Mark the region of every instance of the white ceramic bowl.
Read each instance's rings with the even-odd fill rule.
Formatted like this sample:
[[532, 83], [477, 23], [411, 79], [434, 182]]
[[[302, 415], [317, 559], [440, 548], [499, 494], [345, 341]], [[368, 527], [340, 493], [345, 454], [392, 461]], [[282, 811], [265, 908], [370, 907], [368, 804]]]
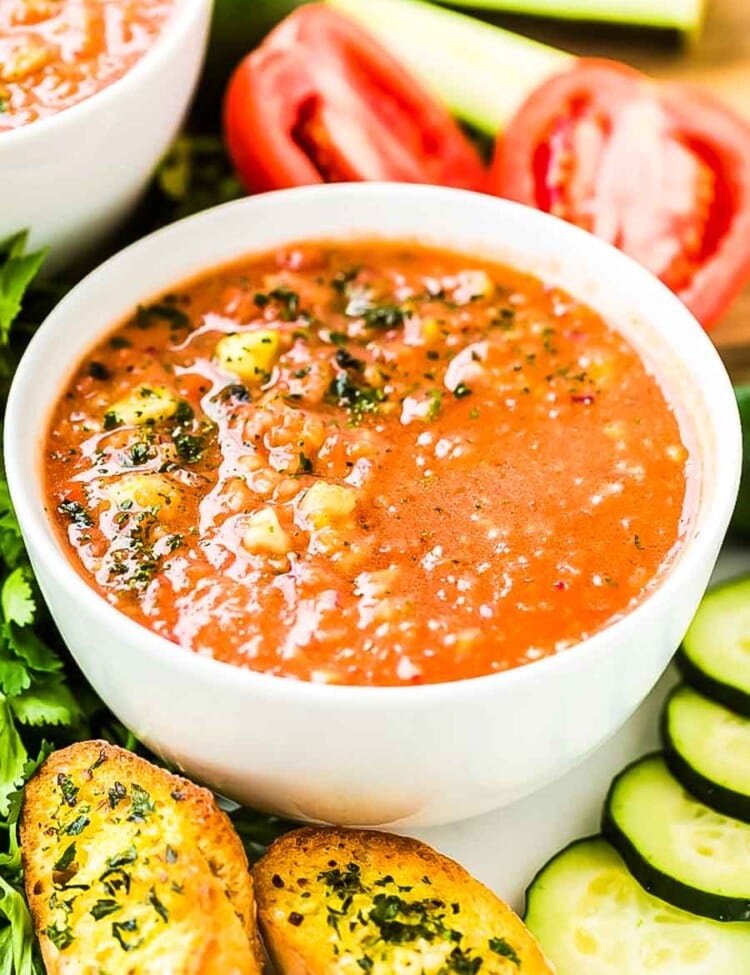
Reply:
[[[735, 502], [740, 464], [740, 428], [732, 387], [712, 344], [682, 304], [652, 276], [613, 248], [554, 218], [500, 199], [437, 187], [361, 184], [312, 187], [241, 200], [177, 223], [128, 248], [92, 273], [55, 309], [31, 343], [13, 383], [6, 419], [6, 463], [12, 496], [35, 569], [54, 616], [78, 663], [103, 699], [137, 735], [199, 779], [245, 802], [297, 818], [361, 825], [427, 825], [464, 818], [507, 803], [554, 780], [610, 736], [636, 708], [669, 662], [704, 592]], [[702, 470], [695, 525], [678, 560], [660, 587], [625, 619], [562, 654], [501, 674], [441, 685], [398, 688], [364, 688], [315, 685], [245, 671], [195, 655], [162, 639], [119, 613], [90, 588], [73, 567], [50, 525], [41, 484], [41, 448], [51, 407], [75, 367], [92, 345], [142, 302], [200, 272], [245, 255], [291, 241], [366, 236], [420, 240], [501, 259], [555, 281], [599, 309], [655, 361], [668, 386], [687, 412], [699, 440]]]
[[213, 0], [175, 0], [175, 9], [152, 47], [122, 78], [87, 99], [55, 115], [0, 134], [0, 241], [24, 228], [31, 228], [31, 246], [48, 246], [51, 250], [44, 268], [46, 275], [92, 251], [132, 210], [155, 167], [173, 139], [183, 119], [200, 72], [207, 39]]

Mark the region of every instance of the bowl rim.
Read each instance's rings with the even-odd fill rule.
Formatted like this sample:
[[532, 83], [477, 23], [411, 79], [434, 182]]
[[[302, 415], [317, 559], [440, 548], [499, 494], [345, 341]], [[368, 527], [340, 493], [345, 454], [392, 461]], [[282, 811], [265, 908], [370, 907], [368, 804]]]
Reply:
[[[736, 497], [741, 465], [741, 432], [738, 409], [730, 381], [716, 348], [689, 311], [665, 285], [625, 254], [583, 230], [546, 213], [510, 201], [465, 190], [401, 183], [338, 183], [286, 189], [240, 199], [205, 210], [160, 229], [123, 249], [91, 272], [62, 299], [32, 337], [14, 376], [7, 403], [4, 436], [6, 474], [15, 510], [25, 538], [33, 539], [29, 548], [42, 552], [46, 571], [54, 574], [69, 599], [104, 633], [117, 628], [124, 644], [139, 643], [144, 653], [179, 669], [214, 687], [271, 695], [283, 701], [352, 708], [411, 704], [423, 706], [468, 695], [492, 694], [500, 681], [507, 688], [521, 688], [545, 675], [586, 666], [591, 657], [605, 653], [610, 632], [615, 629], [635, 640], [665, 613], [686, 580], [698, 574], [722, 539]], [[722, 388], [700, 398], [701, 408], [724, 422], [715, 424], [721, 442], [712, 443], [715, 497], [711, 506], [698, 499], [698, 530], [688, 539], [674, 564], [639, 604], [601, 630], [560, 652], [508, 670], [458, 680], [416, 685], [337, 685], [298, 680], [248, 669], [200, 655], [163, 637], [116, 609], [84, 579], [66, 554], [45, 510], [32, 491], [26, 491], [15, 465], [26, 456], [39, 458], [40, 444], [27, 444], [14, 432], [31, 399], [37, 412], [43, 404], [46, 418], [55, 399], [50, 395], [40, 397], [35, 375], [49, 337], [64, 322], [68, 307], [142, 249], [200, 234], [201, 226], [220, 221], [227, 210], [271, 211], [278, 201], [322, 196], [331, 207], [339, 195], [351, 206], [351, 197], [397, 197], [404, 192], [421, 198], [422, 205], [448, 196], [456, 202], [477, 200], [537, 225], [539, 237], [554, 223], [557, 233], [567, 236], [575, 250], [599, 249], [613, 274], [619, 270], [640, 277], [639, 302], [654, 300], [692, 334], [691, 341], [698, 343], [707, 369], [719, 369], [726, 381]], [[680, 355], [676, 341], [658, 333], [679, 361]], [[115, 327], [115, 314], [100, 327], [102, 336]], [[227, 261], [218, 259], [206, 271], [227, 265]], [[358, 231], [351, 239], [379, 236]], [[97, 340], [89, 338], [78, 358]], [[682, 402], [689, 415], [695, 411], [689, 402]], [[191, 259], [189, 251], [181, 257], [186, 266]]]
[[187, 35], [191, 32], [204, 10], [210, 11], [214, 0], [174, 0], [174, 6], [154, 41], [130, 69], [110, 83], [82, 100], [51, 115], [0, 133], [0, 147], [3, 151], [21, 147], [38, 139], [44, 139], [48, 134], [53, 139], [57, 131], [100, 109], [104, 112], [108, 106], [113, 110], [116, 98], [124, 97], [142, 83], [147, 85], [150, 77], [158, 72], [162, 65], [179, 52]]

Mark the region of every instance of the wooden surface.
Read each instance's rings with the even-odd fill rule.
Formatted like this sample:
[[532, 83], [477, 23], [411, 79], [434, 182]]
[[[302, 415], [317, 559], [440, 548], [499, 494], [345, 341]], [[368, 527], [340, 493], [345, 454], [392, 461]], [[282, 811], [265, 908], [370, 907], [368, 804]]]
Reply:
[[[506, 24], [538, 39], [578, 54], [612, 57], [626, 61], [656, 77], [680, 80], [703, 85], [750, 121], [750, 0], [707, 0], [707, 13], [703, 33], [690, 47], [680, 44], [675, 36], [644, 30], [546, 23], [529, 19]], [[750, 287], [749, 285], [724, 318], [712, 331], [712, 336], [722, 351], [741, 345], [750, 345]], [[734, 359], [730, 350], [726, 356], [727, 360]]]

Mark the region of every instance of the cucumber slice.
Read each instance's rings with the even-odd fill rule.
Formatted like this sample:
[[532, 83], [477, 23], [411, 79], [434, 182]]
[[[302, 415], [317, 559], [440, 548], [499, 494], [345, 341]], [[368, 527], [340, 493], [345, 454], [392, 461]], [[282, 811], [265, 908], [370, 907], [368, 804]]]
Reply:
[[703, 919], [676, 909], [644, 891], [634, 879], [619, 856], [605, 840], [593, 838], [575, 843], [560, 853], [543, 868], [528, 889], [525, 921], [559, 975], [740, 975], [750, 971], [750, 924], [727, 925]]
[[716, 812], [688, 794], [671, 774], [661, 754], [647, 756], [628, 767], [614, 780], [605, 804], [603, 832], [616, 848], [635, 877], [645, 889], [676, 907], [719, 921], [744, 921], [750, 919], [750, 825]]
[[665, 705], [662, 728], [667, 764], [674, 775], [690, 793], [716, 811], [750, 823], [750, 720], [710, 700], [684, 684], [673, 692]]
[[453, 112], [479, 130], [493, 137], [508, 122], [527, 95], [550, 76], [563, 70], [574, 61], [569, 54], [483, 22], [471, 17], [415, 0], [327, 0], [331, 4], [357, 20], [380, 40], [384, 46]]
[[744, 575], [715, 586], [705, 596], [689, 628], [677, 657], [678, 663], [687, 681], [703, 693], [739, 713], [750, 717], [750, 575]]
[[472, 8], [479, 10], [550, 16], [556, 19], [594, 21], [638, 25], [663, 29], [677, 30], [694, 36], [698, 34], [703, 23], [705, 11], [705, 0], [630, 0], [449, 0], [452, 5]]

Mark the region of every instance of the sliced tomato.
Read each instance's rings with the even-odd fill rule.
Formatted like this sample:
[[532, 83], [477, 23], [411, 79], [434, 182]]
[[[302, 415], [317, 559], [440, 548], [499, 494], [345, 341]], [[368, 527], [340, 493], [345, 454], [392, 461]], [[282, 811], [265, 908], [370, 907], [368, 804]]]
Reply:
[[750, 126], [705, 94], [675, 83], [659, 84], [616, 62], [583, 58], [536, 89], [522, 105], [497, 144], [489, 183], [493, 193], [543, 209], [581, 226], [625, 251], [663, 280], [706, 327], [714, 323], [750, 277]]
[[225, 136], [230, 153], [247, 190], [253, 192], [321, 182], [375, 180], [433, 183], [475, 189], [484, 186], [485, 172], [477, 151], [450, 115], [381, 45], [349, 18], [324, 4], [309, 4], [291, 14], [237, 67], [227, 90], [224, 109]]

